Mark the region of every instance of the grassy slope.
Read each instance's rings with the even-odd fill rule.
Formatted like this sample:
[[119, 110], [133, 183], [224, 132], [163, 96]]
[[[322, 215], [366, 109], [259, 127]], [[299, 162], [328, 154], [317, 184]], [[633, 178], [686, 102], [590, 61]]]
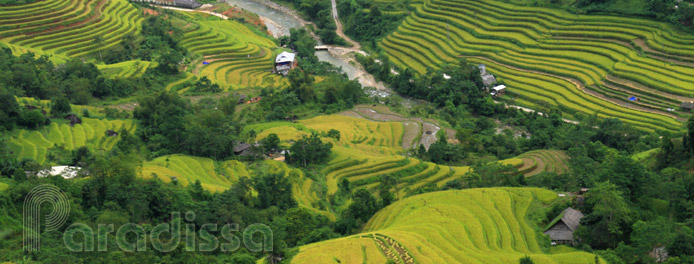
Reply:
[[[180, 45], [201, 59], [193, 62], [193, 72], [197, 73], [221, 84], [226, 88], [237, 88], [258, 86], [279, 85], [286, 81], [272, 73], [274, 54], [277, 45], [271, 38], [258, 34], [245, 25], [235, 21], [221, 20], [195, 13], [181, 12], [186, 22], [183, 22], [184, 38]], [[203, 61], [210, 63], [203, 65]]]
[[177, 154], [173, 155], [162, 156], [150, 161], [145, 162], [138, 172], [140, 176], [146, 178], [157, 177], [165, 182], [171, 182], [174, 176], [180, 185], [186, 186], [199, 180], [204, 188], [210, 191], [220, 192], [229, 189], [232, 183], [240, 177], [248, 177], [249, 175], [244, 164], [238, 161], [232, 160], [221, 162], [215, 162], [208, 158], [190, 156]]
[[87, 146], [94, 151], [99, 150], [109, 150], [114, 147], [119, 137], [110, 137], [106, 135], [106, 130], [112, 130], [117, 132], [124, 128], [132, 133], [136, 129], [132, 120], [113, 120], [86, 118], [82, 118], [83, 123], [72, 126], [63, 122], [59, 123], [54, 122], [37, 130], [18, 129], [10, 132], [8, 141], [10, 148], [19, 159], [30, 158], [42, 163], [46, 163], [46, 154], [49, 149], [55, 147], [62, 147], [67, 150], [72, 150], [83, 146]]
[[139, 77], [143, 75], [147, 70], [147, 69], [156, 67], [158, 64], [155, 62], [135, 60], [111, 64], [106, 65], [102, 64], [96, 66], [106, 77], [113, 78], [122, 78]]
[[[526, 219], [529, 211], [552, 202], [557, 197], [553, 192], [534, 188], [492, 188], [437, 192], [414, 196], [399, 201], [378, 212], [366, 225], [363, 234], [307, 245], [300, 248], [300, 253], [292, 259], [292, 263], [332, 263], [338, 260], [342, 263], [383, 263], [386, 255], [406, 259], [410, 257], [417, 263], [516, 263], [518, 259], [526, 255], [531, 257], [535, 263], [593, 263], [594, 255], [579, 251], [551, 254], [543, 252], [541, 244], [549, 242], [540, 239], [533, 223]], [[404, 249], [407, 253], [400, 252], [395, 254], [388, 250], [381, 254], [375, 238], [387, 239], [390, 244]]]

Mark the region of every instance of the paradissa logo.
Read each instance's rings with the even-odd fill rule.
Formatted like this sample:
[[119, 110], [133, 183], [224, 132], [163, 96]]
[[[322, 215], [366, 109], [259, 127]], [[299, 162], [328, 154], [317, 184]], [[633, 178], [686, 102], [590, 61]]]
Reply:
[[[131, 223], [122, 224], [116, 232], [114, 224], [98, 224], [96, 234], [91, 226], [81, 223], [76, 223], [69, 226], [63, 234], [63, 240], [67, 249], [74, 252], [92, 252], [96, 250], [101, 252], [108, 251], [109, 237], [115, 238], [115, 243], [121, 251], [140, 252], [147, 250], [147, 239], [151, 244], [151, 249], [162, 252], [170, 252], [178, 248], [181, 244], [183, 236], [185, 250], [207, 252], [218, 250], [226, 252], [238, 250], [242, 244], [251, 252], [269, 252], [273, 250], [273, 232], [268, 226], [261, 224], [252, 224], [246, 227], [239, 237], [233, 233], [239, 232], [239, 226], [235, 224], [227, 224], [220, 227], [216, 224], [204, 224], [198, 229], [194, 223], [195, 217], [195, 212], [186, 212], [185, 217], [186, 223], [182, 223], [180, 212], [173, 212], [170, 223], [163, 223], [150, 228]], [[34, 187], [28, 194], [24, 202], [23, 214], [24, 232], [24, 250], [29, 251], [40, 251], [40, 237], [42, 222], [45, 226], [44, 231], [56, 231], [66, 223], [70, 210], [69, 201], [66, 195], [56, 186], [47, 184]], [[42, 216], [42, 209], [51, 211]], [[181, 231], [183, 225], [185, 225], [185, 230]]]
[[[91, 252], [95, 250], [95, 234], [96, 236], [96, 250], [100, 252], [108, 251], [108, 237], [115, 234], [115, 239], [118, 249], [129, 252], [143, 252], [147, 250], [147, 237], [153, 249], [160, 252], [170, 252], [181, 246], [182, 226], [180, 213], [174, 211], [171, 223], [164, 223], [154, 226], [147, 236], [146, 229], [142, 226], [130, 223], [121, 225], [116, 232], [113, 224], [99, 224], [96, 235], [90, 226], [80, 223], [71, 225], [65, 232], [63, 236], [64, 243], [69, 250], [76, 252]], [[216, 224], [206, 224], [202, 225], [196, 235], [196, 225], [192, 223], [185, 223], [185, 251], [211, 252], [218, 249], [224, 252], [238, 251], [242, 243], [250, 252], [273, 251], [273, 232], [268, 226], [261, 224], [252, 224], [245, 228], [240, 238], [232, 233], [240, 231], [237, 224], [227, 224], [220, 227]], [[191, 222], [195, 220], [195, 212], [186, 212], [185, 217], [186, 221]], [[211, 233], [219, 233], [223, 241]]]
[[24, 227], [23, 232], [24, 251], [40, 251], [40, 238], [42, 218], [41, 211], [43, 204], [51, 205], [51, 211], [47, 214], [43, 220], [45, 227], [45, 231], [56, 231], [66, 223], [70, 208], [67, 196], [56, 186], [48, 184], [44, 184], [35, 187], [30, 190], [25, 199], [23, 206], [23, 223]]

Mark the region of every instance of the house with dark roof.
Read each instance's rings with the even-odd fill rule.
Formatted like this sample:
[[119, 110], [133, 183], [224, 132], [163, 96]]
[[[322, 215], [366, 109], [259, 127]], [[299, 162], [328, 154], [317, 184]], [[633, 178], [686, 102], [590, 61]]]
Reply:
[[549, 236], [551, 240], [553, 245], [558, 244], [574, 244], [575, 240], [573, 234], [576, 230], [580, 224], [580, 220], [585, 216], [581, 212], [572, 208], [567, 208], [551, 222], [544, 234]]
[[487, 90], [495, 83], [496, 83], [496, 78], [491, 74], [486, 71], [486, 65], [484, 64], [480, 64], [476, 67], [478, 67], [484, 85], [484, 89]]
[[252, 154], [252, 145], [244, 142], [241, 142], [234, 146], [233, 150], [236, 155], [245, 156], [251, 156]]

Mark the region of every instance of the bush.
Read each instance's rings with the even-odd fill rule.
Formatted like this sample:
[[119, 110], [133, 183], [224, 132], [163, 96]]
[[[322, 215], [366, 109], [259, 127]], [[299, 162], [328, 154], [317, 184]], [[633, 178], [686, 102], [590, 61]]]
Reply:
[[61, 117], [66, 114], [70, 113], [72, 111], [71, 106], [69, 100], [65, 97], [61, 97], [59, 98], [53, 99], [51, 103], [51, 114], [55, 117]]
[[23, 111], [20, 116], [20, 120], [19, 121], [20, 125], [30, 128], [37, 128], [40, 126], [45, 124], [47, 120], [44, 116], [40, 110], [36, 109], [28, 111]]

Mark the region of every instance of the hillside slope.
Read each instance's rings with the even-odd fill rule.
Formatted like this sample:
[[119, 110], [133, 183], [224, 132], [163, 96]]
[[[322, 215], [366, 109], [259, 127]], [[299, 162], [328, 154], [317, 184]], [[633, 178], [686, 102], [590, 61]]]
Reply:
[[644, 130], [679, 130], [688, 113], [678, 111], [681, 101], [690, 101], [694, 95], [691, 85], [694, 61], [694, 37], [680, 32], [670, 25], [649, 20], [597, 15], [576, 15], [554, 9], [534, 7], [524, 7], [496, 1], [444, 0], [425, 0], [407, 17], [397, 30], [378, 43], [395, 64], [423, 74], [427, 67], [437, 68], [444, 63], [455, 63], [460, 57], [477, 64], [485, 64], [488, 70], [507, 86], [514, 104], [532, 107], [552, 105], [560, 107], [570, 119], [577, 113], [590, 114], [597, 112], [601, 118], [618, 118]]
[[594, 263], [595, 255], [578, 251], [550, 254], [543, 252], [541, 244], [550, 243], [538, 237], [538, 233], [533, 227], [534, 223], [527, 220], [529, 212], [538, 207], [552, 202], [557, 196], [551, 191], [534, 188], [489, 188], [436, 192], [413, 196], [399, 201], [378, 212], [366, 225], [362, 234], [312, 244], [301, 247], [298, 255], [293, 258], [292, 263], [382, 263], [389, 259], [403, 263], [517, 263], [518, 259], [527, 255], [536, 263]]

